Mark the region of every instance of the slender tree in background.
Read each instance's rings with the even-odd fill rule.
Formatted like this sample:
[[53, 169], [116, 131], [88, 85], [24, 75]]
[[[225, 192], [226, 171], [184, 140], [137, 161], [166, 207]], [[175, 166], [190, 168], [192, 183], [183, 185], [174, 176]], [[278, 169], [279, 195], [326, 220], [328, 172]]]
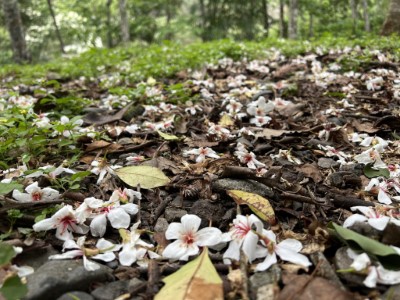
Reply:
[[19, 63], [30, 60], [30, 56], [27, 48], [20, 12], [19, 6], [17, 0], [3, 0], [3, 8], [6, 25], [10, 35], [13, 53], [13, 57], [16, 62]]
[[284, 0], [280, 0], [279, 3], [279, 34], [281, 38], [285, 38], [287, 37], [287, 33], [285, 19], [285, 5]]
[[297, 39], [297, 32], [298, 12], [298, 0], [289, 0], [289, 36], [287, 36], [291, 39]]
[[107, 0], [106, 4], [107, 22], [106, 20], [107, 30], [107, 44], [108, 48], [112, 48], [113, 46], [112, 36], [111, 19], [111, 8], [112, 0]]
[[362, 2], [363, 6], [364, 25], [364, 29], [366, 32], [370, 32], [371, 30], [369, 18], [368, 6], [368, 2], [367, 0], [363, 0]]
[[266, 33], [265, 34], [267, 38], [269, 35], [269, 16], [268, 5], [268, 1], [266, 0], [262, 0], [263, 24], [264, 29]]
[[391, 0], [390, 3], [388, 12], [384, 23], [381, 32], [382, 35], [389, 35], [395, 33], [396, 33], [400, 35], [400, 0]]
[[121, 32], [122, 40], [125, 44], [126, 43], [130, 41], [129, 24], [128, 15], [126, 5], [126, 0], [119, 0], [119, 4], [120, 20]]
[[53, 22], [53, 24], [55, 28], [56, 35], [58, 39], [60, 46], [61, 53], [65, 53], [64, 47], [64, 43], [62, 37], [57, 23], [55, 14], [52, 3], [52, 0], [47, 0], [48, 5], [49, 9]]
[[357, 25], [357, 5], [355, 0], [350, 0], [350, 4], [352, 20], [352, 31], [354, 35], [356, 33]]

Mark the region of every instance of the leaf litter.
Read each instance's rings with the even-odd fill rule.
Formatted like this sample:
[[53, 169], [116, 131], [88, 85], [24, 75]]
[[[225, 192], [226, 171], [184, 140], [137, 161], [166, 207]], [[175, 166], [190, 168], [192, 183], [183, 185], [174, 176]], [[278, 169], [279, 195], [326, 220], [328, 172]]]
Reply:
[[[400, 242], [387, 236], [399, 226], [400, 175], [398, 130], [400, 91], [399, 65], [387, 69], [380, 61], [390, 62], [391, 53], [371, 52], [356, 47], [339, 50], [332, 57], [327, 53], [309, 53], [293, 58], [286, 58], [276, 50], [267, 60], [235, 61], [227, 58], [208, 65], [202, 73], [186, 71], [184, 78], [166, 78], [159, 82], [153, 79], [136, 84], [129, 97], [115, 94], [92, 81], [91, 87], [97, 95], [83, 120], [34, 114], [36, 125], [52, 131], [57, 143], [49, 143], [48, 151], [58, 143], [81, 151], [78, 158], [46, 155], [38, 159], [30, 156], [2, 172], [0, 213], [12, 221], [1, 225], [3, 243], [21, 245], [24, 251], [18, 255], [20, 263], [28, 253], [49, 245], [62, 252], [71, 247], [56, 238], [53, 231], [31, 230], [34, 222], [50, 220], [63, 207], [68, 209], [60, 224], [71, 239], [84, 236], [81, 255], [111, 263], [94, 235], [78, 229], [75, 225], [95, 227], [111, 221], [112, 226], [102, 227], [103, 244], [119, 245], [122, 238], [127, 259], [132, 265], [115, 268], [116, 278], [140, 277], [148, 282], [131, 291], [127, 297], [160, 298], [172, 282], [185, 289], [221, 289], [226, 298], [234, 299], [264, 294], [280, 299], [298, 292], [301, 299], [340, 297], [344, 299], [383, 296], [391, 284], [400, 283], [391, 277], [385, 281], [371, 282], [372, 272], [388, 272], [384, 266], [398, 271]], [[195, 237], [188, 232], [180, 242], [189, 245], [184, 257], [192, 261], [185, 263], [163, 258], [163, 253], [176, 237], [171, 233], [183, 215], [196, 215], [201, 220], [194, 225], [194, 231], [209, 226], [216, 228], [207, 241], [208, 250], [201, 241], [195, 245], [203, 251], [189, 251]], [[58, 205], [35, 202], [21, 203], [12, 197], [12, 192], [35, 182], [42, 188], [53, 188], [61, 190], [55, 201]], [[355, 206], [371, 207], [370, 219], [388, 218], [388, 225], [382, 230], [376, 230], [363, 220], [345, 229], [339, 225], [353, 215]], [[40, 102], [33, 91], [16, 97], [5, 88], [2, 92], [5, 105], [28, 106]], [[341, 63], [349, 55], [356, 57], [368, 53], [372, 64], [351, 70]], [[199, 270], [206, 266], [213, 274], [213, 282], [204, 274], [188, 283], [187, 269]], [[347, 251], [338, 251], [344, 247], [369, 256], [370, 262], [361, 269], [354, 265], [360, 258]], [[72, 82], [61, 83], [59, 89], [73, 89], [88, 84], [83, 78]], [[256, 283], [255, 276], [260, 273], [275, 279], [269, 283]], [[339, 253], [348, 255], [347, 271], [336, 261], [345, 260]], [[40, 113], [51, 112], [52, 106], [40, 106]], [[362, 279], [354, 284], [346, 272]], [[129, 228], [130, 235], [119, 236], [121, 229]], [[240, 280], [232, 282], [238, 269], [242, 275]], [[73, 178], [68, 170], [85, 174]], [[129, 204], [139, 208], [134, 212], [129, 210]], [[248, 204], [238, 211], [236, 204]], [[119, 257], [115, 250], [111, 260]], [[41, 199], [36, 193], [31, 199]], [[10, 276], [16, 272], [6, 269]], [[329, 290], [329, 295], [319, 293]]]

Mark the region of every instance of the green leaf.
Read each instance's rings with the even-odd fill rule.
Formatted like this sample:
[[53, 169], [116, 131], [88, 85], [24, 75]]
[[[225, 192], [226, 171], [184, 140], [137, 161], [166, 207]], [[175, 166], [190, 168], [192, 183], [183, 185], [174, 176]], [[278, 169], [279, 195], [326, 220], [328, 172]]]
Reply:
[[371, 164], [369, 164], [365, 166], [363, 170], [365, 176], [369, 178], [379, 177], [382, 176], [386, 178], [388, 178], [390, 177], [390, 173], [388, 169], [373, 169]]
[[12, 246], [5, 243], [0, 243], [0, 266], [4, 265], [9, 263], [16, 254], [13, 247]]
[[204, 248], [202, 254], [194, 260], [181, 267], [179, 270], [163, 279], [165, 285], [155, 297], [154, 300], [174, 300], [193, 299], [212, 300], [216, 299], [218, 300], [223, 299], [223, 290], [222, 281], [209, 258], [208, 253], [208, 249]]
[[0, 183], [0, 195], [4, 195], [9, 193], [15, 189], [16, 189], [22, 192], [23, 190], [23, 185], [22, 185], [18, 183], [13, 182], [9, 183]]
[[391, 247], [372, 239], [357, 233], [351, 230], [338, 225], [332, 221], [328, 225], [328, 230], [333, 231], [336, 236], [347, 244], [351, 248], [356, 251], [361, 251], [365, 252], [371, 256], [376, 258], [385, 268], [397, 270], [400, 269], [400, 255]]
[[28, 291], [26, 285], [22, 283], [21, 279], [16, 275], [11, 277], [10, 277], [5, 280], [2, 287], [0, 289], [0, 293], [8, 300], [16, 300], [20, 299], [26, 295]]
[[167, 134], [162, 132], [158, 130], [157, 131], [157, 132], [164, 140], [169, 141], [175, 141], [180, 140], [180, 138], [174, 135]]
[[118, 169], [115, 172], [118, 177], [127, 184], [133, 187], [140, 185], [141, 188], [148, 189], [167, 185], [170, 181], [168, 177], [160, 170], [157, 168], [149, 166], [131, 166]]
[[81, 179], [91, 174], [93, 174], [89, 171], [80, 171], [82, 172], [78, 172], [72, 175], [71, 176], [71, 180], [74, 181], [77, 179]]

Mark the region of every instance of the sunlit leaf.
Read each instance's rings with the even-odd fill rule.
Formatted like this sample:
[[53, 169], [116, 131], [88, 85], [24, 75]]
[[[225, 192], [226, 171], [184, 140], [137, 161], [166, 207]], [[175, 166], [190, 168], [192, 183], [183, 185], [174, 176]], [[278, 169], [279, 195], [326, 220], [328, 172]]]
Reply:
[[9, 193], [15, 189], [22, 191], [23, 189], [23, 185], [16, 183], [0, 183], [0, 195], [4, 195]]
[[191, 299], [214, 300], [224, 299], [223, 294], [223, 288], [222, 281], [209, 258], [208, 253], [208, 249], [204, 248], [202, 254], [194, 260], [181, 267], [179, 270], [163, 279], [165, 285], [155, 297], [156, 300], [176, 300]]
[[174, 135], [167, 134], [162, 132], [158, 130], [157, 131], [157, 132], [164, 140], [169, 141], [176, 141], [180, 139], [180, 138]]
[[118, 177], [127, 184], [133, 187], [140, 185], [141, 188], [148, 189], [167, 185], [170, 181], [168, 177], [160, 170], [157, 168], [149, 166], [131, 166], [118, 169], [115, 172]]
[[400, 256], [395, 249], [387, 245], [381, 243], [375, 240], [338, 225], [336, 223], [330, 222], [328, 225], [328, 229], [335, 235], [340, 239], [346, 243], [349, 247], [356, 251], [360, 251], [365, 252], [371, 256], [377, 258], [385, 268], [389, 269], [393, 269], [397, 270], [400, 269]]
[[232, 119], [228, 114], [224, 114], [221, 118], [218, 124], [222, 126], [230, 126], [234, 125], [234, 121]]
[[275, 214], [273, 209], [269, 201], [260, 195], [242, 191], [240, 190], [227, 190], [227, 194], [234, 199], [235, 202], [239, 205], [248, 205], [251, 210], [260, 218], [265, 221], [271, 224], [275, 224]]
[[13, 247], [12, 246], [5, 243], [0, 243], [0, 266], [7, 264], [10, 262], [11, 262], [11, 260], [16, 254]]

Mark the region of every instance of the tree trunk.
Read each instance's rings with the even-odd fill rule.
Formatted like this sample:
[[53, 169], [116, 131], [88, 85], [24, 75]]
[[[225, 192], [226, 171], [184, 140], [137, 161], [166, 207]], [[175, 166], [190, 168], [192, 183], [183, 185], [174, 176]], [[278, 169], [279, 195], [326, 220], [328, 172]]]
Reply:
[[371, 30], [369, 17], [368, 8], [368, 4], [367, 0], [363, 0], [362, 2], [363, 6], [363, 10], [364, 24], [364, 28], [366, 32], [370, 32]]
[[388, 13], [386, 17], [386, 19], [383, 25], [381, 32], [382, 35], [389, 35], [395, 33], [399, 34], [400, 36], [400, 0], [391, 0]]
[[289, 38], [292, 39], [297, 39], [297, 27], [298, 7], [298, 0], [289, 0]]
[[286, 38], [287, 36], [287, 30], [285, 21], [284, 16], [285, 18], [284, 9], [284, 0], [280, 0], [279, 3], [279, 27], [280, 37], [282, 38]]
[[266, 37], [270, 36], [269, 35], [269, 15], [268, 6], [268, 2], [267, 0], [263, 0], [262, 2], [263, 12], [263, 26], [266, 33]]
[[12, 48], [13, 52], [13, 57], [15, 62], [19, 63], [30, 60], [30, 56], [27, 48], [20, 12], [18, 2], [17, 0], [4, 0], [3, 3], [3, 8], [6, 25], [10, 35]]
[[126, 0], [119, 0], [119, 7], [121, 23], [120, 22], [121, 30], [122, 41], [125, 43], [129, 42], [130, 40], [129, 26], [128, 15], [126, 7]]
[[353, 24], [352, 25], [352, 30], [353, 34], [356, 34], [357, 26], [357, 12], [356, 1], [354, 0], [350, 0], [350, 4], [352, 20]]
[[107, 0], [106, 6], [107, 18], [106, 24], [107, 26], [107, 44], [108, 48], [112, 48], [113, 46], [112, 36], [111, 19], [111, 8], [112, 0]]
[[55, 14], [52, 3], [52, 0], [47, 0], [48, 5], [50, 13], [52, 17], [52, 18], [56, 33], [56, 35], [59, 41], [61, 53], [65, 53], [64, 47], [64, 43], [56, 20]]

